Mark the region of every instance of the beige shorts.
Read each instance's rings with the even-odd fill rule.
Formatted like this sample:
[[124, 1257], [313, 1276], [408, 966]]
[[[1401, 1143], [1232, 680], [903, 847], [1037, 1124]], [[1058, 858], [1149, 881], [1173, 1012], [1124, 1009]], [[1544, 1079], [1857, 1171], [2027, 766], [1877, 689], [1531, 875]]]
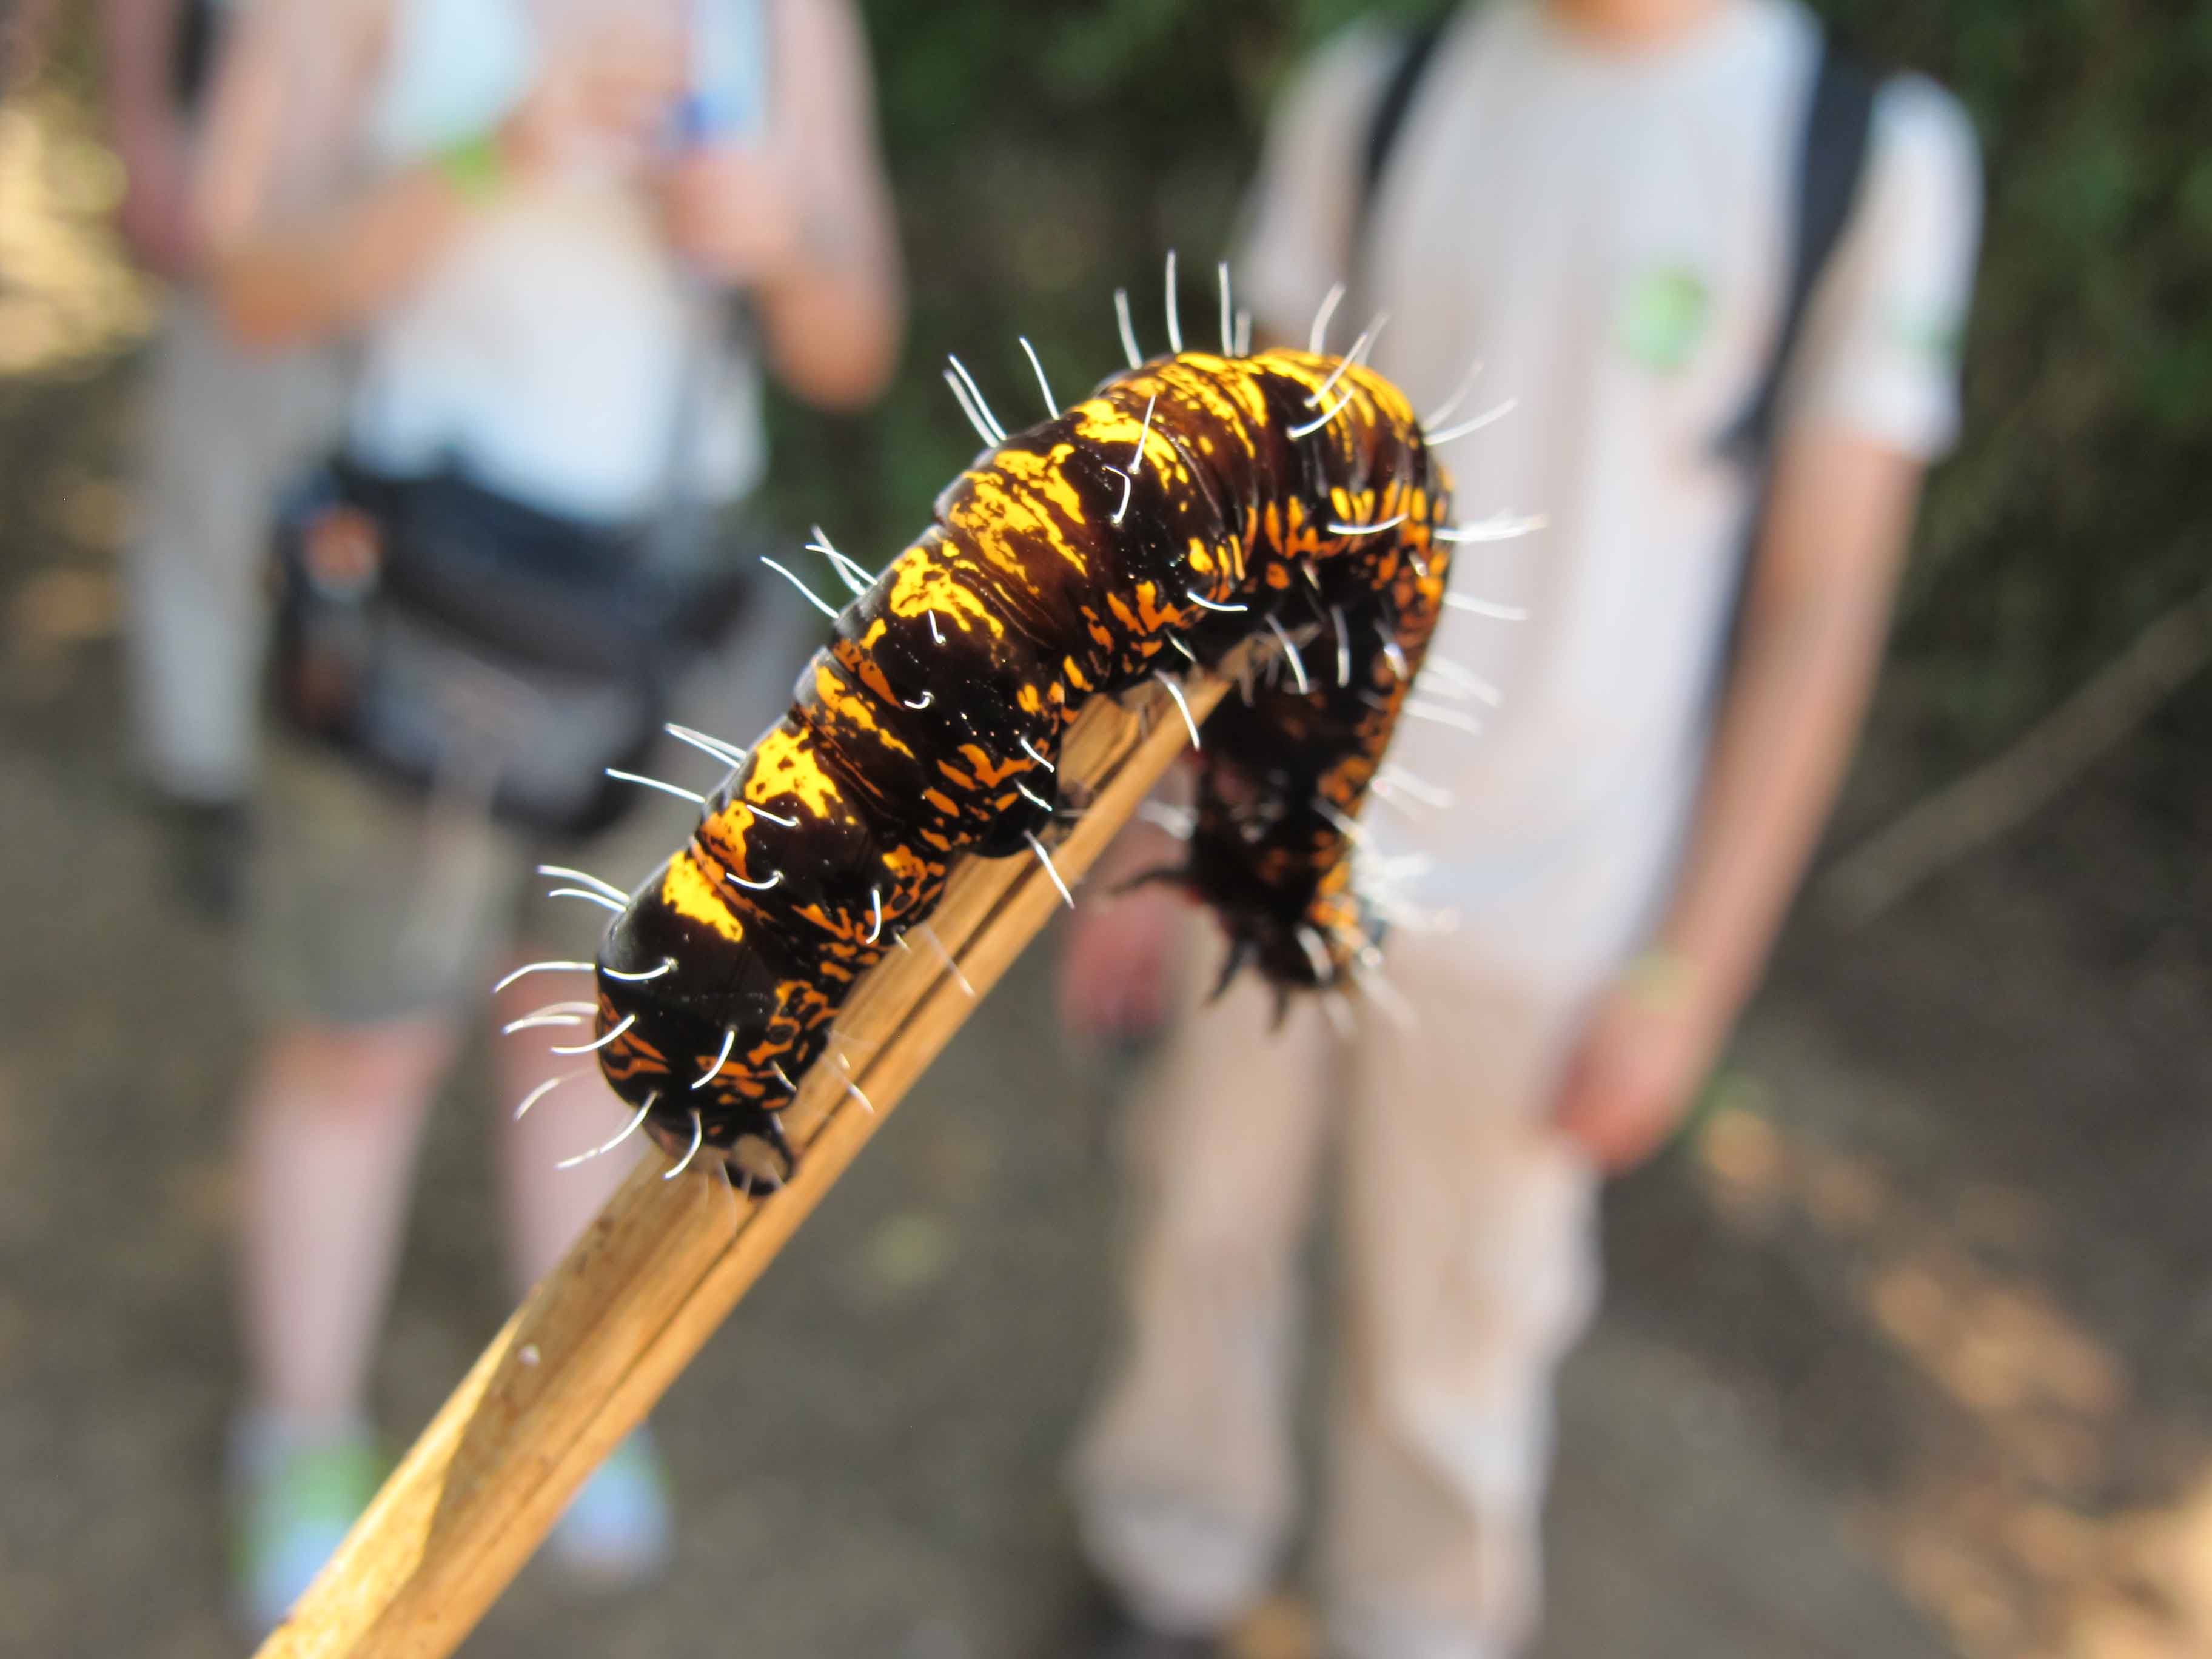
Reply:
[[[696, 817], [685, 802], [647, 789], [618, 826], [582, 842], [535, 838], [369, 772], [331, 751], [279, 736], [267, 744], [256, 800], [256, 840], [248, 884], [246, 977], [257, 1012], [268, 1020], [359, 1026], [457, 1010], [483, 997], [519, 949], [536, 958], [588, 960], [610, 916], [604, 907], [580, 899], [546, 899], [547, 889], [575, 884], [536, 878], [538, 864], [576, 866], [630, 891], [684, 842]], [[789, 605], [768, 590], [728, 647], [675, 698], [676, 720], [747, 744], [787, 707], [796, 669], [818, 637], [794, 594]], [[665, 738], [644, 771], [702, 793], [720, 781], [721, 769], [699, 752]]]

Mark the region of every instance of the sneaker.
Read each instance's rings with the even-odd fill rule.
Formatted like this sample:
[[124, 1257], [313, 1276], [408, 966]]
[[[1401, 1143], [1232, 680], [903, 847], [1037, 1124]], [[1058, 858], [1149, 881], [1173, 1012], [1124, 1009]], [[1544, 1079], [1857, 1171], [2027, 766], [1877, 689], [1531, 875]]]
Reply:
[[1115, 1591], [1095, 1575], [1086, 1574], [1067, 1624], [1049, 1649], [1053, 1659], [1225, 1659], [1227, 1650], [1218, 1635], [1166, 1632], [1141, 1621]]
[[267, 1633], [283, 1621], [373, 1498], [386, 1469], [366, 1427], [349, 1427], [325, 1434], [301, 1435], [256, 1417], [236, 1425], [232, 1444], [234, 1607], [242, 1625], [257, 1636]]
[[548, 1547], [557, 1564], [578, 1577], [610, 1587], [638, 1583], [655, 1575], [666, 1563], [671, 1551], [671, 1510], [668, 1474], [648, 1429], [641, 1426], [618, 1444], [577, 1492], [550, 1537]]

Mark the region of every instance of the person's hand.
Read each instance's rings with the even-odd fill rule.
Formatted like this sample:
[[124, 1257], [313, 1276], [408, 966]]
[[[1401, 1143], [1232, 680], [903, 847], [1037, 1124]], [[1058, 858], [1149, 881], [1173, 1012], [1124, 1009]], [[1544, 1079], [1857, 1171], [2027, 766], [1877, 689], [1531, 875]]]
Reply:
[[818, 231], [812, 235], [787, 163], [772, 150], [759, 145], [719, 144], [691, 149], [671, 163], [662, 174], [661, 194], [666, 234], [676, 251], [709, 276], [734, 285], [759, 286], [769, 283], [812, 254], [824, 252]]
[[1643, 1161], [1664, 1142], [1687, 1110], [1718, 1051], [1718, 1025], [1687, 985], [1679, 967], [1662, 973], [1649, 960], [1632, 968], [1599, 1000], [1571, 1052], [1554, 1103], [1553, 1121], [1607, 1173], [1621, 1173]]
[[645, 29], [617, 27], [550, 58], [526, 98], [501, 123], [494, 139], [503, 168], [520, 177], [536, 177], [581, 167], [632, 173], [643, 167], [665, 136], [669, 112], [684, 93], [685, 68], [680, 38]]
[[1155, 825], [1139, 819], [1127, 825], [1094, 865], [1069, 927], [1060, 964], [1058, 1001], [1064, 1030], [1079, 1040], [1134, 1047], [1155, 1036], [1165, 1024], [1188, 898], [1178, 889], [1154, 884], [1116, 895], [1115, 889], [1149, 872], [1184, 863], [1185, 847]]
[[1064, 1030], [1079, 1039], [1115, 1046], [1137, 1047], [1157, 1035], [1165, 1024], [1186, 900], [1170, 889], [1150, 886], [1116, 896], [1103, 896], [1080, 903], [1071, 920], [1060, 968], [1059, 1006]]

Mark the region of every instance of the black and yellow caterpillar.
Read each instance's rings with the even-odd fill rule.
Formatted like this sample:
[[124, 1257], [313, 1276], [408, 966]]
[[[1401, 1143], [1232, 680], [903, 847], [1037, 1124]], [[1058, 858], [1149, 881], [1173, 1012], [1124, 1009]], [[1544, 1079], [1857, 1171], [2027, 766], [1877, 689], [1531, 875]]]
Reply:
[[790, 1153], [778, 1121], [857, 979], [934, 908], [957, 855], [1039, 855], [1061, 799], [1055, 771], [1061, 738], [1086, 701], [1221, 660], [1255, 636], [1273, 641], [1278, 673], [1222, 702], [1206, 723], [1188, 861], [1170, 874], [1212, 908], [1234, 943], [1230, 971], [1249, 963], [1280, 988], [1330, 988], [1373, 957], [1373, 929], [1351, 884], [1350, 837], [1443, 605], [1449, 556], [1449, 485], [1405, 398], [1352, 356], [1282, 349], [1245, 356], [1182, 352], [1116, 374], [1085, 401], [990, 447], [939, 497], [933, 524], [836, 617], [833, 639], [802, 672], [793, 706], [706, 800], [692, 837], [629, 896], [597, 953], [597, 1054], [605, 1077], [657, 1141], [688, 1156], [756, 1140], [787, 1172]]

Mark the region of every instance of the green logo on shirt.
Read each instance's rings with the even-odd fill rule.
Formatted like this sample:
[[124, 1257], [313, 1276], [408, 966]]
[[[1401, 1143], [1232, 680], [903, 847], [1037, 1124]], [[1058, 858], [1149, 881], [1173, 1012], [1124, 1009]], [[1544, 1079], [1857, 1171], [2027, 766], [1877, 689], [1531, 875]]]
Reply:
[[1963, 331], [1957, 318], [1892, 307], [1888, 319], [1893, 334], [1900, 345], [1942, 370], [1954, 367], [1960, 354]]
[[1629, 282], [1616, 323], [1621, 347], [1633, 361], [1658, 374], [1675, 374], [1688, 364], [1705, 331], [1711, 316], [1711, 292], [1705, 280], [1698, 272], [1681, 266], [1662, 266], [1640, 273]]

